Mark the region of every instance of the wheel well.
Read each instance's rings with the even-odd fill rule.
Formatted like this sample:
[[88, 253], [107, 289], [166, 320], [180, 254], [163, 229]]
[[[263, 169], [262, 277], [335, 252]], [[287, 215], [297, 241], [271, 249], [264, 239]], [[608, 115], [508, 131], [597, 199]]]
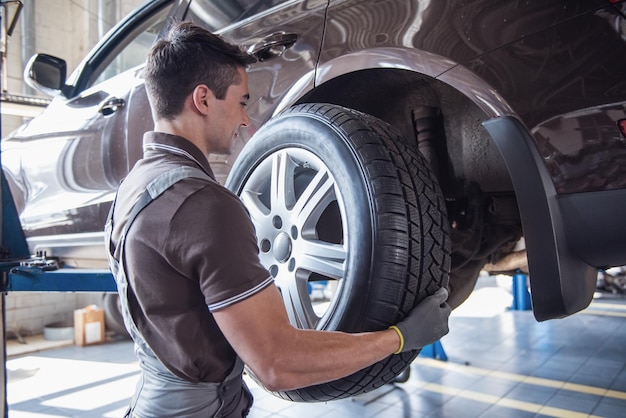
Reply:
[[431, 164], [446, 199], [452, 239], [451, 302], [457, 307], [470, 293], [484, 263], [496, 263], [512, 251], [522, 234], [519, 214], [510, 176], [501, 155], [482, 124], [489, 117], [468, 98], [449, 85], [430, 77], [407, 70], [393, 69], [369, 69], [343, 75], [320, 85], [303, 97], [299, 102], [322, 102], [340, 105], [373, 115], [394, 126], [408, 139], [416, 141], [419, 149]]
[[482, 191], [499, 193], [513, 190], [508, 172], [499, 152], [481, 124], [487, 117], [473, 102], [452, 87], [430, 77], [407, 70], [393, 69], [369, 69], [346, 74], [329, 81], [317, 87], [302, 98], [299, 103], [312, 102], [322, 102], [336, 104], [355, 109], [377, 117], [391, 124], [409, 139], [416, 139], [416, 113], [425, 108], [435, 109], [441, 113], [438, 140], [432, 144], [436, 150], [436, 161], [430, 161], [438, 168], [436, 171], [444, 193], [451, 193], [457, 181], [478, 183]]

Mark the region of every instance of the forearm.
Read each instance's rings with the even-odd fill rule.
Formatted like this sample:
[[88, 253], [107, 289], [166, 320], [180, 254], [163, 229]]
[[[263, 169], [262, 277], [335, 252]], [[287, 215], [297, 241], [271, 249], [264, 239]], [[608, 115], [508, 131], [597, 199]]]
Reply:
[[387, 330], [377, 332], [353, 334], [334, 332], [303, 330], [293, 329], [292, 337], [287, 339], [287, 343], [277, 347], [269, 376], [266, 367], [264, 376], [259, 378], [273, 390], [288, 390], [332, 381], [356, 372], [387, 357], [395, 352], [400, 344], [398, 335], [395, 331]]
[[400, 343], [399, 335], [393, 329], [369, 333], [351, 334], [339, 332], [306, 330], [297, 329], [290, 324], [281, 298], [276, 288], [270, 285], [258, 294], [223, 310], [214, 313], [215, 318], [229, 342], [243, 360], [268, 389], [283, 390], [308, 386], [337, 379], [353, 373], [387, 357], [399, 349]]

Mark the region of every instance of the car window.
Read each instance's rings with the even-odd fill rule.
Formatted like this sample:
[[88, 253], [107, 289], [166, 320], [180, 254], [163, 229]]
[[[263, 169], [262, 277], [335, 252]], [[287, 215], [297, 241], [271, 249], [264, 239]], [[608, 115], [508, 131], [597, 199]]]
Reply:
[[99, 66], [95, 70], [88, 87], [106, 80], [131, 68], [144, 63], [148, 52], [160, 31], [170, 11], [169, 7], [161, 10], [152, 16], [136, 28], [117, 44], [115, 48]]
[[228, 25], [255, 15], [284, 2], [288, 0], [194, 0], [191, 4], [186, 19], [198, 23], [202, 23], [209, 31], [216, 31]]

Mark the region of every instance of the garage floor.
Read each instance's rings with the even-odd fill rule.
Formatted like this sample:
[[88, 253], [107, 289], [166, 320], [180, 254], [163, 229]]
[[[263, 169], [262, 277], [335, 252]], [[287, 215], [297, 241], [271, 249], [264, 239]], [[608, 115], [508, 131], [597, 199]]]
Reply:
[[[284, 401], [265, 392], [250, 382], [256, 399], [251, 418], [376, 417], [388, 418], [435, 417], [626, 417], [626, 299], [605, 294], [595, 300], [587, 311], [565, 319], [537, 323], [530, 311], [510, 311], [511, 295], [494, 277], [480, 278], [479, 287], [468, 301], [453, 313], [450, 322], [451, 333], [441, 340], [447, 362], [420, 355], [412, 365], [410, 380], [403, 384], [388, 385], [376, 391], [355, 398], [319, 404], [303, 404]], [[71, 346], [15, 355], [17, 342], [8, 343], [8, 398], [10, 418], [61, 417], [122, 417], [138, 377], [138, 370], [130, 341], [113, 341], [97, 346], [83, 347]]]

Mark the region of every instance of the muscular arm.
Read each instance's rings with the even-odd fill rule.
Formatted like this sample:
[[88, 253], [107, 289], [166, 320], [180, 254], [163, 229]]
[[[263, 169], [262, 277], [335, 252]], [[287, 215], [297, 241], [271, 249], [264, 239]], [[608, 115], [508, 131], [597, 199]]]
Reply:
[[288, 390], [327, 382], [349, 375], [391, 355], [399, 348], [400, 342], [397, 332], [390, 330], [376, 332], [351, 334], [339, 332], [304, 330], [297, 329], [290, 324], [282, 300], [276, 287], [272, 285], [249, 298], [214, 313], [215, 318], [220, 328], [239, 356], [263, 383], [269, 390]]

